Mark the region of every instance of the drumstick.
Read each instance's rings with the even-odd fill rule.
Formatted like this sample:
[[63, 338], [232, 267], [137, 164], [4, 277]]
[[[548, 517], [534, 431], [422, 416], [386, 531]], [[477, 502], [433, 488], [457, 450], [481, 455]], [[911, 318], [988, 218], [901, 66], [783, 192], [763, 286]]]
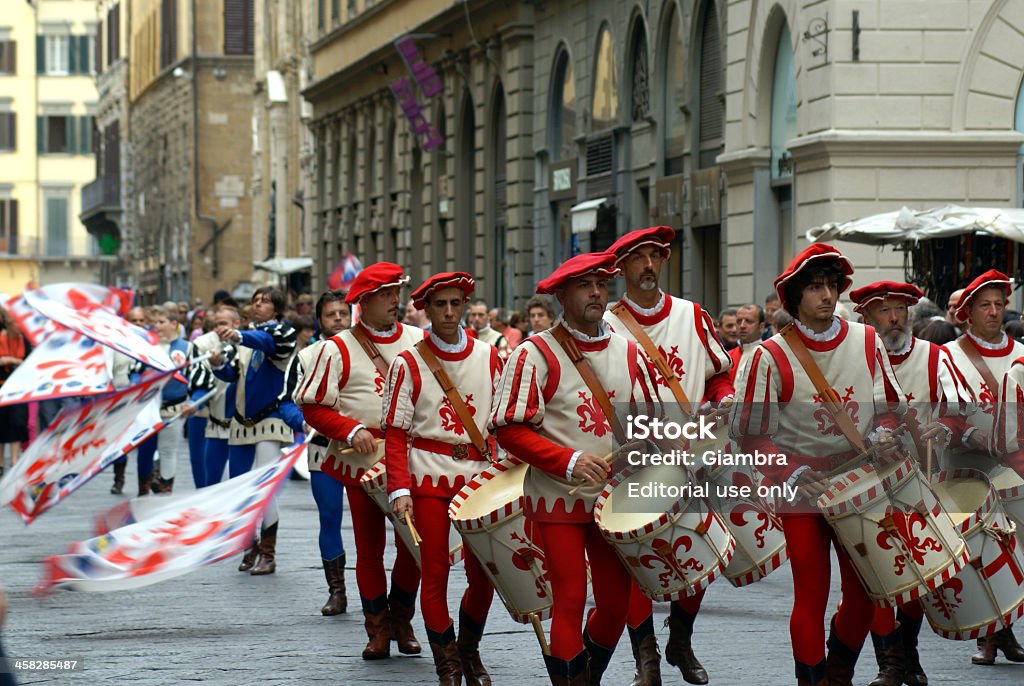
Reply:
[[405, 522], [409, 528], [414, 543], [418, 548], [420, 545], [422, 540], [415, 527], [412, 522], [410, 514], [408, 510], [404, 514]]
[[[579, 480], [575, 486], [569, 491], [569, 496], [574, 496], [583, 486], [587, 485], [587, 480]], [[602, 457], [601, 459], [607, 463], [611, 464], [617, 451], [613, 451]]]
[[926, 473], [925, 475], [927, 480], [931, 480], [932, 462], [934, 440], [930, 437], [927, 441], [926, 450]]
[[550, 653], [549, 646], [539, 617], [537, 613], [530, 613], [529, 617], [532, 624], [543, 654], [549, 657]]

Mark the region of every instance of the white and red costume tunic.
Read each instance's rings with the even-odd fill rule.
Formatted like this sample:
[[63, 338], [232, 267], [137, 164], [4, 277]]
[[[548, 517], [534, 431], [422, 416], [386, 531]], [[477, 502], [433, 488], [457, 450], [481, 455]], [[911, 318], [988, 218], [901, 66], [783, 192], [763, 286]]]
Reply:
[[[348, 495], [357, 550], [356, 577], [365, 612], [375, 614], [386, 608], [387, 585], [383, 559], [386, 537], [385, 515], [360, 486], [359, 480], [374, 464], [376, 458], [353, 454], [340, 454], [349, 445], [358, 430], [364, 428], [378, 438], [383, 438], [381, 427], [381, 406], [386, 380], [354, 336], [350, 329], [328, 339], [315, 348], [312, 364], [304, 369], [304, 376], [295, 393], [295, 402], [301, 406], [306, 422], [330, 439], [325, 460], [319, 468], [342, 482]], [[421, 329], [397, 323], [389, 330], [377, 332], [360, 322], [356, 324], [375, 346], [386, 363], [390, 363], [402, 352], [409, 349], [425, 335]], [[392, 591], [401, 590], [411, 605], [419, 580], [419, 569], [412, 555], [396, 536], [397, 558], [391, 575]]]
[[1000, 396], [992, 436], [992, 449], [995, 454], [1000, 455], [1005, 463], [1024, 478], [1024, 357], [1015, 359], [1000, 381]]
[[749, 369], [749, 365], [757, 348], [761, 345], [762, 341], [759, 339], [751, 343], [741, 343], [727, 352], [732, 361], [732, 366], [729, 371], [729, 378], [734, 388], [740, 388], [744, 387]]
[[[745, 386], [741, 389], [731, 414], [732, 434], [740, 439], [744, 452], [783, 453], [788, 461], [762, 467], [763, 474], [776, 481], [793, 483], [805, 468], [828, 472], [856, 453], [819, 398], [818, 393], [781, 333], [764, 342], [754, 354]], [[844, 550], [838, 544], [831, 528], [812, 503], [803, 502], [801, 507], [783, 508], [784, 530], [793, 571], [795, 597], [790, 627], [798, 678], [817, 684], [824, 675], [825, 639], [822, 621], [826, 611], [830, 571], [829, 544], [835, 545], [842, 576], [843, 599], [834, 621], [833, 638], [855, 655], [863, 643], [873, 619], [873, 606]], [[895, 428], [906, 409], [903, 393], [889, 363], [883, 344], [873, 328], [834, 317], [830, 329], [818, 334], [795, 322], [798, 334], [826, 380], [842, 399], [844, 408], [860, 435], [866, 437], [880, 427]]]
[[[447, 602], [450, 520], [448, 509], [452, 498], [471, 479], [491, 463], [472, 443], [467, 430], [417, 348], [411, 348], [400, 353], [391, 364], [383, 400], [384, 415], [382, 421], [386, 442], [387, 486], [390, 500], [408, 494], [413, 498], [413, 515], [422, 539], [420, 549], [422, 576], [420, 600], [423, 619], [432, 643], [444, 644], [439, 638], [453, 625]], [[453, 383], [481, 434], [488, 437], [487, 420], [494, 390], [501, 372], [497, 348], [467, 335], [459, 328], [459, 342], [449, 345], [433, 334], [427, 335], [426, 344]], [[460, 607], [480, 628], [484, 624], [493, 596], [493, 587], [476, 557], [466, 548], [465, 561], [468, 584]], [[487, 438], [492, 456], [495, 447], [492, 439]]]
[[[732, 353], [726, 351], [717, 337], [711, 317], [698, 303], [661, 293], [660, 302], [654, 308], [643, 308], [626, 296], [620, 301], [644, 330], [675, 374], [688, 400], [699, 403], [704, 399], [715, 403], [735, 394], [730, 376], [733, 365]], [[628, 626], [635, 629], [651, 615], [653, 608], [652, 600], [632, 584]], [[697, 594], [680, 599], [675, 603], [692, 618], [698, 613], [704, 594], [703, 590]], [[623, 322], [610, 310], [604, 314], [604, 319], [615, 333], [635, 342], [635, 338]], [[662, 397], [666, 402], [673, 399], [668, 384], [655, 368], [654, 374]]]
[[[610, 545], [602, 537], [593, 519], [593, 505], [603, 486], [587, 484], [570, 496], [574, 485], [571, 475], [577, 457], [584, 452], [598, 456], [608, 455], [613, 449], [612, 427], [578, 371], [550, 330], [526, 338], [511, 354], [496, 393], [491, 418], [500, 445], [530, 465], [524, 483], [526, 515], [540, 530], [554, 601], [550, 647], [552, 656], [569, 661], [584, 649], [580, 629], [587, 595], [585, 559], [589, 558], [596, 608], [586, 623], [589, 636], [596, 644], [610, 648], [616, 644], [627, 619], [630, 579]], [[599, 336], [589, 337], [566, 326], [612, 403], [628, 402], [642, 406], [641, 412], [652, 413], [660, 401], [652, 367], [635, 342], [613, 333], [602, 321]]]

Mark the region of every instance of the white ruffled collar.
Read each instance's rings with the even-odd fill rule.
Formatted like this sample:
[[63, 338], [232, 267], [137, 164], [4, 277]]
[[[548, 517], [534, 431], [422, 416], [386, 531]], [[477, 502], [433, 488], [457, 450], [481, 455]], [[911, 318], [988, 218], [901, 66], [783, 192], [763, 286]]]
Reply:
[[980, 347], [989, 350], [1000, 350], [1006, 347], [1007, 341], [1007, 335], [1004, 330], [1001, 333], [1001, 337], [999, 343], [991, 343], [981, 339], [968, 329], [966, 333], [970, 336], [973, 341]]
[[445, 342], [432, 331], [428, 335], [435, 346], [444, 353], [455, 354], [460, 353], [465, 350], [468, 343], [468, 336], [463, 328], [459, 327], [458, 331], [459, 337], [457, 342], [453, 344]]
[[397, 331], [397, 322], [387, 329], [386, 330], [377, 330], [368, 325], [364, 320], [359, 322], [372, 336], [379, 338], [385, 338], [393, 336]]
[[631, 309], [644, 316], [651, 317], [659, 314], [664, 307], [668, 295], [659, 289], [661, 296], [656, 305], [651, 308], [645, 308], [640, 306], [631, 299], [627, 295], [623, 294], [623, 299]]
[[900, 356], [904, 355], [909, 352], [913, 344], [913, 336], [909, 334], [905, 336], [905, 341], [902, 347], [897, 350], [886, 350], [887, 354], [891, 356]]
[[814, 331], [805, 325], [798, 319], [794, 319], [794, 323], [802, 334], [807, 338], [819, 342], [828, 342], [834, 339], [840, 333], [841, 327], [841, 319], [837, 316], [833, 314], [833, 320], [829, 329], [819, 333]]
[[554, 325], [562, 324], [567, 331], [575, 338], [580, 341], [586, 343], [597, 343], [609, 339], [611, 335], [611, 331], [607, 324], [602, 319], [598, 324], [598, 334], [595, 336], [590, 336], [573, 328], [565, 322], [565, 320], [560, 316]]

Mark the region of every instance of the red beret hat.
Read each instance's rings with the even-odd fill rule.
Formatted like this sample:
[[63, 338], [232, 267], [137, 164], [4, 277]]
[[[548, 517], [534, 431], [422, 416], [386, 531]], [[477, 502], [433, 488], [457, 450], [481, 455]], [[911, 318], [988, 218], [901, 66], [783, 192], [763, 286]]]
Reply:
[[419, 310], [424, 309], [431, 293], [444, 288], [451, 287], [459, 288], [467, 299], [474, 292], [475, 282], [470, 274], [463, 272], [445, 272], [433, 275], [417, 288], [411, 295], [414, 307]]
[[987, 287], [996, 287], [1001, 288], [1007, 297], [1011, 294], [1011, 282], [1007, 275], [995, 269], [990, 269], [977, 277], [965, 288], [957, 303], [954, 315], [958, 321], [965, 322], [967, 318], [970, 300], [980, 290]]
[[550, 275], [538, 283], [537, 294], [550, 294], [571, 280], [589, 274], [593, 272], [604, 278], [611, 278], [619, 274], [619, 270], [615, 265], [615, 255], [610, 252], [596, 252], [582, 254], [572, 257], [561, 265]]
[[666, 226], [656, 226], [632, 231], [622, 236], [607, 251], [615, 254], [617, 263], [626, 257], [629, 253], [638, 248], [647, 245], [653, 245], [665, 250], [670, 250], [669, 246], [675, 235], [675, 231], [671, 228]]
[[813, 243], [793, 258], [786, 269], [774, 282], [776, 292], [781, 302], [785, 302], [784, 290], [786, 285], [796, 274], [816, 261], [836, 261], [842, 269], [844, 278], [839, 288], [840, 294], [846, 291], [852, 284], [853, 266], [849, 259], [832, 246], [822, 243]]
[[349, 304], [358, 303], [362, 297], [384, 288], [403, 285], [408, 282], [409, 277], [403, 274], [403, 268], [390, 262], [379, 262], [363, 268], [355, 277], [345, 298], [345, 302]]
[[869, 303], [890, 297], [897, 298], [902, 298], [908, 301], [908, 306], [916, 304], [924, 294], [917, 286], [901, 282], [889, 281], [879, 281], [851, 291], [850, 298], [855, 305], [854, 311], [859, 313], [863, 311]]

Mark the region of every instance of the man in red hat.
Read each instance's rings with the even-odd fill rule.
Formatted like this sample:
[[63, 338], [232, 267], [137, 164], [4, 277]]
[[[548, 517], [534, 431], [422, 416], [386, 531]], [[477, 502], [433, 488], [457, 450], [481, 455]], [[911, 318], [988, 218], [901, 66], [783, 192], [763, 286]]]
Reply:
[[[915, 416], [907, 422], [920, 423], [919, 434], [914, 437], [926, 451], [927, 440], [940, 447], [959, 443], [965, 426], [964, 418], [975, 410], [974, 400], [961, 373], [954, 365], [947, 351], [932, 343], [913, 337], [908, 324], [908, 308], [916, 304], [924, 294], [917, 286], [901, 282], [879, 281], [852, 291], [850, 295], [855, 311], [863, 316], [865, 324], [873, 327], [883, 343], [894, 373], [907, 397], [907, 402]], [[891, 608], [876, 608], [870, 632], [880, 673], [868, 686], [927, 686], [927, 677], [921, 666], [917, 648], [924, 613], [919, 602], [899, 606], [895, 614]]]
[[[575, 256], [538, 284], [537, 293], [556, 295], [564, 315], [551, 329], [534, 334], [513, 351], [496, 393], [491, 419], [500, 445], [530, 464], [524, 483], [525, 516], [539, 529], [553, 595], [550, 653], [544, 659], [553, 685], [599, 683], [625, 625], [629, 606], [630, 577], [594, 523], [592, 506], [611, 470], [602, 456], [612, 453], [614, 434], [620, 444], [624, 441], [618, 421], [601, 407], [610, 402], [645, 403], [649, 414], [659, 401], [653, 372], [636, 343], [612, 333], [603, 318], [608, 298], [608, 281], [619, 273], [612, 253], [593, 253]], [[589, 559], [595, 605], [581, 633], [586, 597], [586, 563]], [[574, 483], [585, 484], [574, 492]]]
[[467, 546], [463, 550], [468, 584], [460, 603], [458, 638], [448, 608], [450, 504], [457, 492], [494, 459], [495, 446], [487, 431], [488, 410], [502, 368], [496, 347], [468, 335], [459, 323], [476, 282], [465, 271], [435, 274], [412, 293], [413, 305], [425, 312], [432, 325], [428, 337], [409, 350], [402, 351], [390, 367], [383, 405], [386, 446], [387, 488], [393, 511], [401, 518], [408, 517], [421, 535], [420, 553], [422, 574], [421, 611], [441, 686], [458, 686], [464, 677], [468, 685], [490, 685], [490, 677], [480, 661], [479, 646], [494, 590], [480, 562]]
[[[638, 343], [660, 372], [655, 376], [662, 394], [671, 394], [689, 412], [704, 399], [717, 403], [732, 398], [734, 392], [729, 373], [733, 361], [716, 335], [712, 318], [699, 304], [664, 293], [658, 285], [661, 269], [670, 254], [670, 245], [676, 233], [668, 226], [658, 226], [633, 231], [621, 237], [609, 249], [626, 282], [626, 294], [603, 316], [612, 331]], [[627, 624], [636, 663], [635, 686], [649, 686], [660, 682], [660, 657], [654, 629], [652, 601], [633, 583]], [[670, 634], [666, 649], [666, 661], [679, 668], [687, 683], [707, 684], [708, 674], [693, 652], [691, 642], [694, 623], [704, 595], [703, 591], [672, 603], [669, 620]]]
[[360, 479], [384, 454], [378, 443], [383, 438], [381, 409], [388, 366], [397, 356], [424, 338], [422, 330], [397, 322], [400, 287], [409, 280], [399, 265], [382, 262], [364, 268], [355, 278], [344, 300], [350, 305], [359, 304], [362, 315], [359, 322], [325, 341], [294, 395], [307, 422], [330, 441], [321, 471], [344, 484], [348, 497], [356, 546], [356, 578], [369, 641], [361, 656], [368, 660], [388, 658], [392, 639], [402, 654], [418, 654], [422, 651], [411, 625], [420, 573], [414, 557], [396, 535], [397, 557], [391, 576], [390, 594], [384, 567], [386, 536], [385, 515], [360, 485]]
[[[839, 295], [851, 286], [852, 263], [836, 249], [824, 244], [812, 244], [793, 259], [786, 271], [775, 280], [775, 287], [785, 309], [794, 317], [794, 324], [763, 343], [754, 353], [746, 381], [731, 412], [732, 433], [740, 438], [743, 453], [781, 454], [786, 457], [761, 468], [767, 478], [796, 489], [797, 497], [780, 507], [793, 577], [795, 597], [790, 622], [792, 644], [799, 685], [850, 686], [856, 660], [873, 619], [873, 606], [845, 550], [839, 546], [833, 531], [814, 503], [831, 484], [829, 473], [860, 453], [865, 443], [881, 443], [880, 460], [893, 460], [891, 430], [905, 411], [904, 395], [883, 352], [883, 344], [872, 328], [836, 317], [835, 310]], [[842, 578], [842, 600], [832, 621], [826, 658], [823, 618], [827, 609], [831, 545], [835, 546]]]
[[[996, 465], [989, 448], [994, 434], [999, 437], [994, 425], [997, 401], [1003, 391], [1001, 385], [1013, 362], [1024, 354], [1024, 345], [1009, 337], [1003, 329], [1003, 317], [1011, 290], [1010, 278], [998, 270], [990, 269], [977, 277], [966, 287], [958, 300], [954, 314], [957, 321], [967, 325], [965, 333], [945, 346], [957, 367], [961, 370], [978, 403], [979, 411], [971, 417], [960, 447], [949, 452], [944, 467], [949, 468], [968, 467], [988, 472]], [[1011, 661], [1024, 663], [1024, 649], [1020, 646], [1011, 629], [1007, 627], [988, 637], [977, 640], [979, 650], [972, 658], [972, 664], [992, 665], [999, 650]]]

